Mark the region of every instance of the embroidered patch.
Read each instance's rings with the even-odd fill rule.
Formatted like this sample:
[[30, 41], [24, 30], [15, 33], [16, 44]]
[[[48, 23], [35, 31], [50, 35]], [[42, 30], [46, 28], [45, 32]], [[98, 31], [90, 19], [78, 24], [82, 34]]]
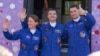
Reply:
[[45, 42], [47, 41], [47, 37], [44, 36], [43, 39], [44, 43]]
[[87, 34], [83, 31], [80, 32], [80, 37], [84, 38], [86, 35]]
[[21, 45], [23, 49], [26, 49], [26, 45], [24, 44]]
[[60, 43], [61, 41], [61, 39], [59, 38], [57, 38], [57, 43]]

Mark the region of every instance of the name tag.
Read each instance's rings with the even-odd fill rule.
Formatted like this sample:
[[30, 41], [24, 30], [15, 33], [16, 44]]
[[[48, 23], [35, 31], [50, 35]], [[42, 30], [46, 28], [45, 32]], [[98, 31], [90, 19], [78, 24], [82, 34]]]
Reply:
[[56, 29], [55, 32], [57, 33], [61, 33], [61, 30]]
[[25, 37], [28, 39], [32, 38], [28, 35]]
[[80, 32], [80, 37], [84, 38], [86, 35], [87, 34], [83, 31]]
[[39, 40], [39, 37], [33, 36], [33, 40]]

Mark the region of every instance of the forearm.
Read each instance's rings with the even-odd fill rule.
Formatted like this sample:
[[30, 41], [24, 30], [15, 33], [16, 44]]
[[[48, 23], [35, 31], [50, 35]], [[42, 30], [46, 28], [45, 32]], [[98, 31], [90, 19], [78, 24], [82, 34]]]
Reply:
[[96, 21], [92, 14], [88, 13], [87, 12], [86, 18], [87, 22], [88, 22], [93, 25], [97, 22]]
[[5, 31], [4, 29], [3, 33], [5, 37], [9, 40], [18, 40], [19, 39], [19, 35], [18, 35], [15, 33], [11, 34], [8, 30]]
[[21, 20], [21, 24], [23, 29], [28, 28], [28, 25], [26, 20], [22, 21]]
[[8, 30], [4, 30], [3, 33], [6, 38], [10, 40], [12, 40], [12, 36], [9, 32]]

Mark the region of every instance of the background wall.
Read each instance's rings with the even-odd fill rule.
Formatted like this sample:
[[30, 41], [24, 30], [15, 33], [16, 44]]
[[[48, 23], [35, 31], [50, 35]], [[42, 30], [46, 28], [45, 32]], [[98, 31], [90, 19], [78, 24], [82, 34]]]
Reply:
[[92, 13], [94, 16], [96, 20], [96, 24], [93, 28], [92, 33], [92, 45], [91, 49], [92, 47], [92, 52], [100, 50], [100, 0], [92, 0]]
[[20, 43], [18, 42], [21, 40], [14, 41], [10, 41], [5, 38], [2, 33], [2, 21], [3, 23], [4, 19], [8, 19], [10, 22], [10, 28], [9, 29], [12, 34], [13, 32], [19, 30], [21, 27], [20, 21], [19, 14], [23, 7], [23, 0], [0, 0], [0, 45], [4, 46], [5, 47], [9, 50], [15, 55], [13, 56], [18, 56], [17, 53], [18, 55], [19, 47]]

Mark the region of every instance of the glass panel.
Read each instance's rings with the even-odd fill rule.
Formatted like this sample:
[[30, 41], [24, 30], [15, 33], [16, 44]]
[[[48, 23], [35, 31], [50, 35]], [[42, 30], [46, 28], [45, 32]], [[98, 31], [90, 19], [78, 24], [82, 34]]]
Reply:
[[69, 10], [70, 6], [74, 4], [78, 5], [81, 4], [81, 1], [65, 1], [65, 13], [63, 14], [68, 15], [69, 15]]

